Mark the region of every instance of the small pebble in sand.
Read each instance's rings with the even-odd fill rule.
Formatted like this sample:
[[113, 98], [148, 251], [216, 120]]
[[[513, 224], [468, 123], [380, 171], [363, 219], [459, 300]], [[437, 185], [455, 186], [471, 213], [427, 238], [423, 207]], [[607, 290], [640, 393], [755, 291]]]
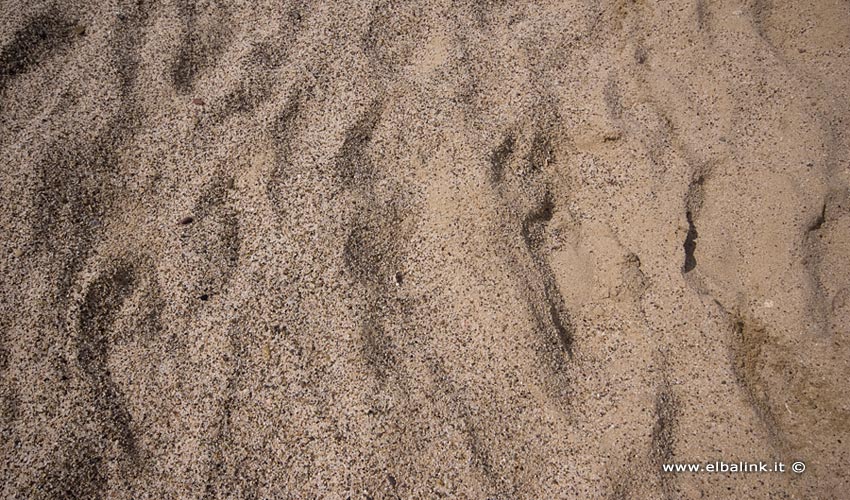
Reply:
[[73, 33], [77, 36], [85, 36], [86, 34], [86, 26], [81, 24], [77, 24], [73, 29]]
[[17, 250], [16, 248], [13, 254], [15, 258], [19, 258], [23, 256], [24, 253], [22, 249], [18, 248]]
[[195, 98], [191, 100], [192, 104], [199, 106], [203, 106], [205, 105], [205, 101], [203, 99], [199, 98]]
[[194, 222], [194, 218], [190, 216], [187, 216], [179, 220], [178, 224], [181, 225], [186, 225], [190, 224]]
[[209, 299], [209, 295], [207, 294], [203, 294], [199, 297], [201, 301], [207, 301]]
[[764, 304], [763, 304], [765, 308], [773, 308], [775, 304], [774, 303], [772, 300], [765, 300]]

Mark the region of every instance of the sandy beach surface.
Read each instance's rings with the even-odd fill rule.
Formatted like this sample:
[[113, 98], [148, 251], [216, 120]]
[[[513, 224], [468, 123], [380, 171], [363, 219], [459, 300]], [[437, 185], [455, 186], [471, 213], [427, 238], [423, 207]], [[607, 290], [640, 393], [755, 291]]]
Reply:
[[[843, 0], [286, 1], [1, 0], [0, 16], [0, 497], [7, 499], [246, 499], [847, 498], [850, 485], [850, 2]], [[786, 472], [664, 472], [665, 464], [782, 463]]]

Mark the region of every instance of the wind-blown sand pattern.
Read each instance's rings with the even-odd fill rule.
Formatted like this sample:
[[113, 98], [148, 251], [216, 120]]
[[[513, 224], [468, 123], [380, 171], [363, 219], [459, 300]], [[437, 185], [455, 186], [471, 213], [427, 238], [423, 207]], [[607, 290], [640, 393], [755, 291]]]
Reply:
[[[846, 1], [476, 1], [204, 2], [7, 0], [0, 3], [0, 205], [0, 466], [3, 498], [611, 498], [840, 498], [850, 491], [850, 189], [850, 4]], [[663, 463], [716, 461], [805, 461], [805, 474], [664, 474]]]

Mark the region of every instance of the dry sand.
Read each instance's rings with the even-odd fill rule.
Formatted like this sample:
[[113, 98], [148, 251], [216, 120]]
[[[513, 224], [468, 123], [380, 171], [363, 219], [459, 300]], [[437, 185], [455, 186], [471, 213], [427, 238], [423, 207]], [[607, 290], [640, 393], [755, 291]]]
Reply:
[[[850, 488], [850, 189], [850, 3], [846, 1], [648, 1], [190, 2], [4, 0], [0, 6], [0, 225], [0, 467], [3, 498], [808, 498], [845, 498]], [[805, 461], [804, 474], [663, 474], [662, 463], [714, 461]]]

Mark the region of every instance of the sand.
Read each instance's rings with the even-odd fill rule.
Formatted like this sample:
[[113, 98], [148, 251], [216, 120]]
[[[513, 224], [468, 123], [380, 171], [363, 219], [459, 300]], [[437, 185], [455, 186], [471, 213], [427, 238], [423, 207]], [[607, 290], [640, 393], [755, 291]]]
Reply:
[[[850, 132], [850, 4], [846, 1], [617, 1], [201, 2], [4, 0], [0, 5], [0, 460], [3, 498], [500, 498], [843, 498], [850, 489]], [[807, 465], [805, 473], [664, 473], [663, 464], [718, 461], [799, 462]]]

